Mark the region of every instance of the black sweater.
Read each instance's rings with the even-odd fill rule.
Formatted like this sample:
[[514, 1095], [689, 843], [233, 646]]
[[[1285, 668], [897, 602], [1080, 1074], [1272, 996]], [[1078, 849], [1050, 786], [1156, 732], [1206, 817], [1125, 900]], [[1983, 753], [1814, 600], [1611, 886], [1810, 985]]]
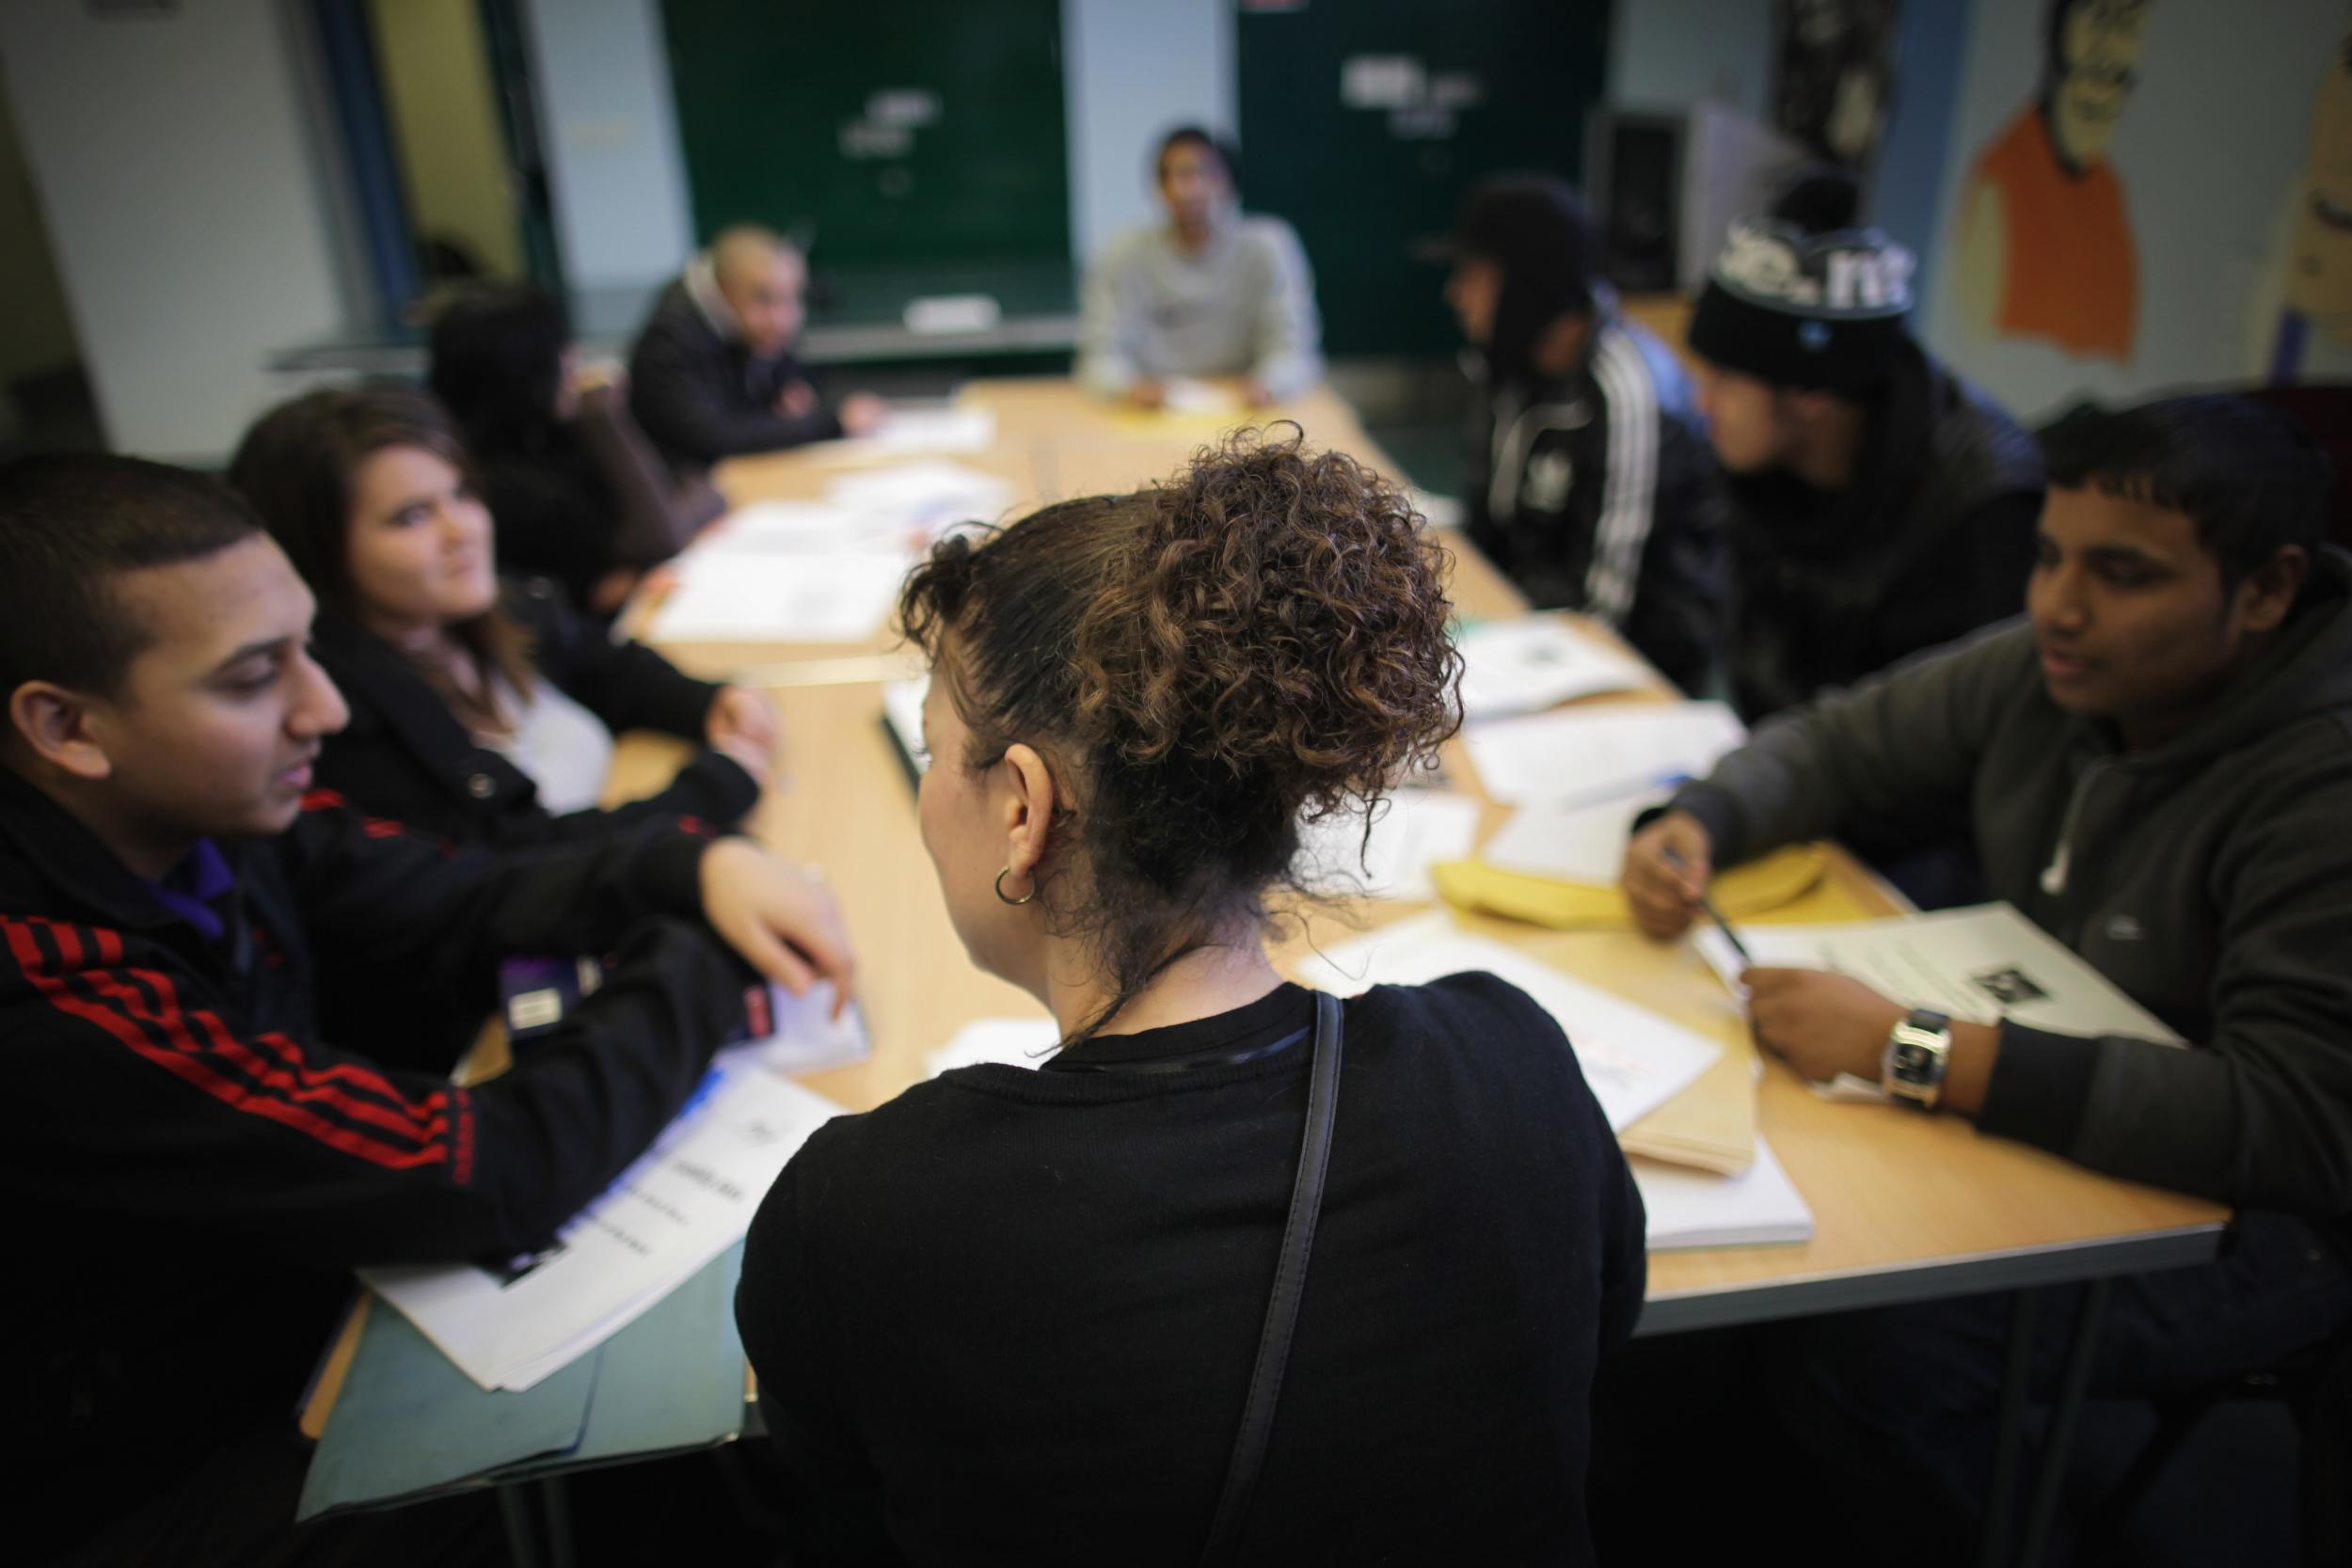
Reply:
[[[311, 810], [278, 839], [219, 845], [234, 886], [215, 902], [217, 939], [171, 908], [58, 805], [0, 768], [0, 1035], [11, 1060], [17, 1131], [0, 1165], [16, 1206], [20, 1261], [0, 1310], [0, 1418], [14, 1454], [5, 1488], [14, 1555], [36, 1561], [184, 1475], [217, 1437], [262, 1426], [282, 1433], [358, 1265], [457, 1261], [536, 1245], [646, 1146], [699, 1082], [714, 1046], [742, 1022], [746, 970], [699, 920], [699, 840], [673, 832], [504, 858], [386, 831], [341, 809]], [[321, 989], [397, 1017], [418, 994], [469, 997], [487, 1015], [496, 958], [515, 951], [616, 953], [603, 989], [495, 1081], [453, 1088], [437, 1028], [395, 1040], [369, 1057], [320, 1037]]]
[[[759, 785], [737, 762], [707, 751], [682, 768], [668, 789], [612, 809], [551, 815], [537, 802], [535, 784], [502, 755], [477, 744], [442, 698], [398, 651], [345, 617], [322, 613], [314, 634], [314, 656], [339, 686], [352, 712], [348, 727], [327, 739], [314, 770], [318, 784], [365, 812], [456, 842], [515, 846], [597, 836], [687, 817], [713, 826], [731, 826], [756, 803]], [[614, 642], [596, 624], [572, 610], [553, 585], [534, 578], [510, 585], [504, 604], [531, 638], [536, 670], [616, 733], [642, 727], [698, 741], [718, 687], [686, 676], [655, 652], [632, 641]]]
[[[1312, 995], [1287, 985], [1258, 1003], [1207, 1021], [1091, 1042], [1040, 1071], [993, 1066], [960, 1069], [820, 1131], [788, 1165], [755, 1220], [737, 1306], [782, 1455], [814, 1487], [883, 1519], [896, 1550], [913, 1562], [1188, 1563], [1197, 1560], [1238, 1425], [1287, 1209], [1303, 1124]], [[1248, 1562], [1583, 1561], [1590, 1557], [1584, 1511], [1589, 1386], [1597, 1356], [1630, 1332], [1645, 1285], [1643, 1211], [1623, 1158], [1559, 1028], [1523, 994], [1487, 974], [1464, 974], [1415, 989], [1380, 988], [1346, 1004], [1344, 1058], [1328, 1185], [1268, 1458], [1240, 1554]], [[1084, 1064], [1225, 1055], [1299, 1034], [1297, 1044], [1252, 1061], [1153, 1072], [1084, 1070]]]

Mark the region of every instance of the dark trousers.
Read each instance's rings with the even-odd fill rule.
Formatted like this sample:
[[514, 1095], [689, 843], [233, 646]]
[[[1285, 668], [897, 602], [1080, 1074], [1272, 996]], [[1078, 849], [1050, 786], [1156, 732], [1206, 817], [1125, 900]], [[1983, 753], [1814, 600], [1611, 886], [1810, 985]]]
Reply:
[[[1693, 1551], [1768, 1542], [1805, 1549], [1811, 1562], [1897, 1560], [1923, 1563], [1975, 1561], [1992, 1473], [2001, 1386], [2014, 1297], [2002, 1293], [1815, 1318], [1747, 1330], [1638, 1340], [1603, 1372], [1596, 1407], [1596, 1536], [1605, 1560], [1634, 1560], [1658, 1548], [1661, 1510]], [[2352, 1261], [2305, 1223], [2272, 1214], [2243, 1214], [2217, 1262], [2117, 1279], [2103, 1323], [2089, 1387], [2091, 1398], [2156, 1397], [2196, 1389], [2265, 1366], [2322, 1341], [2352, 1321]], [[2046, 1291], [2032, 1349], [2032, 1392], [2038, 1403], [2054, 1398], [2082, 1290]], [[1715, 1508], [1691, 1511], [1686, 1484], [1694, 1472], [1722, 1480]], [[1686, 1486], [1678, 1511], [1658, 1481]]]

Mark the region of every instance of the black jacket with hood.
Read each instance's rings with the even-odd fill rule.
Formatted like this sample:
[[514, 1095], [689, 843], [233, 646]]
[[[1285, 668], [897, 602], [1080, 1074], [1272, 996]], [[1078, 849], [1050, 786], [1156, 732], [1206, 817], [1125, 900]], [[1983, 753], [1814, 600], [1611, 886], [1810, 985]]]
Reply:
[[[178, 1481], [234, 1433], [290, 1430], [295, 1402], [360, 1265], [448, 1262], [532, 1249], [643, 1150], [700, 1082], [713, 1049], [742, 1023], [749, 972], [700, 919], [700, 838], [667, 831], [508, 857], [443, 847], [339, 807], [309, 808], [285, 834], [216, 846], [234, 881], [211, 902], [217, 936], [173, 908], [73, 817], [12, 771], [0, 771], [0, 1037], [10, 1057], [20, 1128], [5, 1163], [22, 1259], [0, 1310], [0, 1402], [8, 1442], [14, 1553], [37, 1562]], [[512, 953], [612, 953], [607, 984], [499, 1077], [468, 1089], [452, 1085], [442, 1029], [379, 1030], [384, 1048], [366, 1056], [321, 1037], [321, 997], [365, 1005], [389, 1024], [423, 998], [472, 998], [479, 1018], [495, 1006], [495, 962]]]
[[2327, 548], [2280, 637], [2181, 736], [2143, 753], [2123, 751], [2108, 724], [2067, 714], [2048, 697], [2029, 626], [2002, 627], [1759, 727], [1749, 744], [1676, 799], [1712, 833], [1720, 865], [1867, 822], [1927, 844], [1972, 830], [1992, 895], [2013, 904], [2191, 1043], [2187, 1050], [2129, 1037], [2075, 1038], [2007, 1022], [1979, 1124], [2113, 1175], [2343, 1226], [2352, 1215], [2352, 553]]
[[798, 416], [777, 412], [777, 397], [788, 387], [810, 377], [790, 352], [766, 356], [754, 355], [739, 338], [721, 333], [682, 278], [664, 290], [634, 345], [629, 362], [630, 411], [675, 473], [695, 474], [726, 458], [838, 437], [843, 433], [837, 417], [824, 406]]
[[1731, 480], [1733, 607], [1726, 661], [1733, 700], [1750, 722], [1887, 668], [1905, 657], [2019, 613], [2033, 558], [2043, 479], [2034, 439], [1983, 395], [1940, 367], [1906, 339], [1893, 378], [1875, 402], [1852, 487], [1828, 494], [1780, 470]]

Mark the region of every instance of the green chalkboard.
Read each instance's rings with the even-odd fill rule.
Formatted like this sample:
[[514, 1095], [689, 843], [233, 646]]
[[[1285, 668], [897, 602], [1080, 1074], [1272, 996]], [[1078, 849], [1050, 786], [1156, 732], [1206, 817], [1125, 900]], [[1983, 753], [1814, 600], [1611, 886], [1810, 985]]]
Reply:
[[1239, 0], [1236, 23], [1240, 130], [1247, 206], [1285, 217], [1297, 229], [1315, 269], [1327, 354], [1450, 356], [1460, 340], [1439, 293], [1447, 266], [1441, 250], [1464, 195], [1478, 178], [1493, 172], [1543, 170], [1581, 182], [1584, 121], [1603, 87], [1609, 21], [1608, 0], [1308, 0], [1284, 5]]
[[1068, 261], [1070, 217], [1058, 0], [889, 0], [889, 4], [823, 5], [803, 0], [662, 0], [662, 15], [696, 232], [704, 240], [732, 222], [755, 221], [814, 240], [819, 264], [1020, 259]]

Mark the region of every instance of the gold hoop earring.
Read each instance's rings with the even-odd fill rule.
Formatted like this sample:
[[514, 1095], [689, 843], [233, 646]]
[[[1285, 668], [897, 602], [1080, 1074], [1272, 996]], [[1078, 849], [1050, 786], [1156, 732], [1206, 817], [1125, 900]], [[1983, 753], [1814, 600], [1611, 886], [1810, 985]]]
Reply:
[[1005, 893], [1003, 884], [1011, 868], [1009, 864], [996, 875], [993, 885], [995, 895], [1005, 905], [1016, 907], [1026, 905], [1036, 898], [1038, 890], [1034, 882], [1028, 895], [1019, 898], [1009, 897]]

